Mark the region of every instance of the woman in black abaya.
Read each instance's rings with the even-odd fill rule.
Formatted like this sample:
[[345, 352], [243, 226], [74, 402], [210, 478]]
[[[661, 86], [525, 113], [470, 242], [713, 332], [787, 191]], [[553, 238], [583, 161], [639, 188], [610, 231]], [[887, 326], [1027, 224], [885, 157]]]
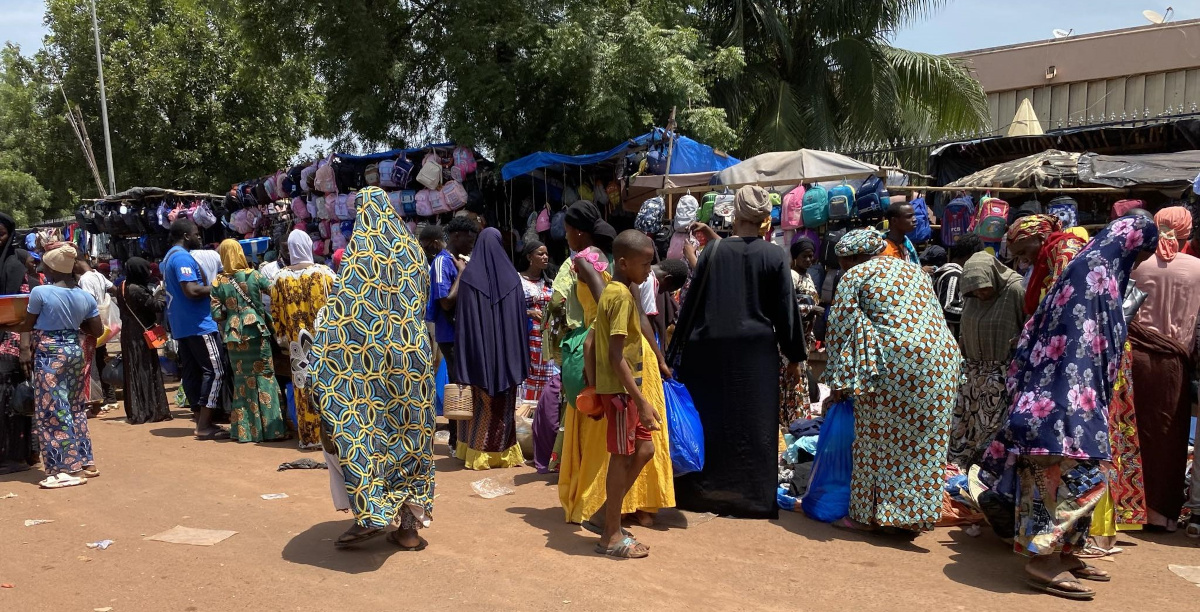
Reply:
[[781, 248], [760, 238], [760, 229], [772, 209], [767, 191], [755, 186], [740, 188], [735, 197], [734, 235], [718, 242], [712, 230], [701, 225], [698, 229], [710, 234], [710, 242], [699, 259], [691, 287], [681, 310], [671, 348], [671, 361], [678, 364], [678, 378], [687, 386], [698, 410], [704, 430], [706, 456], [704, 470], [677, 478], [675, 485], [678, 508], [745, 518], [778, 518], [775, 494], [777, 483], [780, 352], [786, 357], [795, 376], [807, 356], [787, 256]]
[[[30, 351], [27, 340], [22, 343], [22, 334], [6, 332], [0, 332], [0, 474], [14, 473], [30, 469], [33, 450], [31, 433], [32, 417], [17, 413], [12, 402], [14, 388], [27, 379]], [[15, 222], [8, 214], [0, 213], [0, 295], [27, 294], [30, 290], [26, 277], [28, 272], [25, 262], [18, 252]]]
[[168, 404], [158, 352], [148, 346], [143, 333], [157, 324], [158, 316], [164, 307], [163, 293], [155, 293], [149, 286], [151, 275], [150, 263], [144, 259], [134, 257], [125, 263], [126, 279], [117, 293], [124, 333], [121, 334], [124, 377], [124, 401], [127, 423], [134, 424], [171, 420], [172, 416]]

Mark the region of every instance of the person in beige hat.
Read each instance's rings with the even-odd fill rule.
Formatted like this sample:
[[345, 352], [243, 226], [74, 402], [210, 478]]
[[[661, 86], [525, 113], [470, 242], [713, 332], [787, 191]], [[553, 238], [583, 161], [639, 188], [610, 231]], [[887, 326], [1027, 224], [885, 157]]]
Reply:
[[767, 191], [754, 185], [738, 189], [734, 202], [733, 235], [722, 240], [704, 224], [693, 225], [694, 232], [702, 232], [710, 239], [698, 260], [691, 286], [684, 301], [669, 351], [668, 362], [677, 365], [677, 376], [688, 388], [704, 423], [706, 457], [704, 470], [676, 478], [676, 503], [680, 509], [729, 515], [741, 518], [775, 518], [779, 515], [775, 499], [778, 454], [779, 374], [782, 354], [793, 377], [800, 378], [800, 364], [806, 360], [805, 344], [786, 251], [760, 237], [761, 224], [770, 217], [771, 204]]

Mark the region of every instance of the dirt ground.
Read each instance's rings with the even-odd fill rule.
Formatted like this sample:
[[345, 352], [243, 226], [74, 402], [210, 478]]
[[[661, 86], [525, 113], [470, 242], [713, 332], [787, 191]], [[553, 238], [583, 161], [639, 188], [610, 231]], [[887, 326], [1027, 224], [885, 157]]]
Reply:
[[[478, 473], [459, 469], [438, 446], [438, 491], [432, 527], [423, 533], [431, 545], [422, 553], [400, 552], [380, 537], [356, 551], [334, 551], [331, 541], [349, 525], [349, 518], [331, 508], [326, 470], [275, 471], [280, 463], [307, 456], [321, 462], [320, 453], [298, 451], [293, 442], [260, 445], [194, 441], [185, 412], [172, 422], [131, 427], [119, 411], [91, 420], [97, 462], [103, 475], [85, 486], [53, 491], [37, 489], [40, 470], [0, 477], [0, 504], [0, 584], [0, 611], [71, 611], [378, 610], [681, 610], [1024, 610], [1197, 610], [1200, 589], [1168, 571], [1168, 564], [1200, 565], [1200, 544], [1179, 534], [1123, 536], [1125, 553], [1099, 565], [1115, 574], [1112, 583], [1094, 584], [1099, 596], [1091, 603], [1071, 602], [1034, 593], [1023, 584], [1021, 560], [990, 534], [972, 538], [959, 528], [940, 529], [907, 543], [846, 533], [788, 512], [775, 521], [716, 519], [685, 527], [630, 528], [654, 550], [646, 560], [618, 561], [594, 555], [595, 537], [564, 521], [553, 478], [525, 468]], [[176, 525], [239, 532], [211, 548], [143, 540]], [[469, 483], [487, 476], [507, 479], [517, 492], [488, 501], [473, 494]], [[89, 550], [84, 544], [104, 539], [116, 541], [108, 550]], [[53, 523], [24, 527], [25, 519], [53, 519]], [[287, 493], [286, 500], [262, 500], [266, 493]]]

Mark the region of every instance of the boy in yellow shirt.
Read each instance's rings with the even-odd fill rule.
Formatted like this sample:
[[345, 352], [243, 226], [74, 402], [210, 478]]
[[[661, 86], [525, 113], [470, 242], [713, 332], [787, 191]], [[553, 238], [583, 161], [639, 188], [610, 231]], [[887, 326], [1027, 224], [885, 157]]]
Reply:
[[621, 531], [621, 503], [642, 470], [655, 454], [651, 432], [660, 429], [661, 418], [640, 392], [643, 357], [639, 307], [628, 286], [644, 283], [650, 273], [655, 247], [646, 235], [633, 229], [620, 234], [613, 243], [614, 273], [598, 300], [598, 314], [594, 324], [597, 398], [604, 408], [607, 421], [607, 447], [611, 456], [606, 481], [605, 528], [596, 552], [620, 558], [645, 558], [649, 553], [646, 547]]

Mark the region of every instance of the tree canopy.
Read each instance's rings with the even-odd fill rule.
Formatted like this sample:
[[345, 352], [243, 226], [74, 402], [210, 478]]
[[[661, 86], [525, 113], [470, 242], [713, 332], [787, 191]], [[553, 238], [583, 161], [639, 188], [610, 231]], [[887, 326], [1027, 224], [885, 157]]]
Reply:
[[[332, 140], [335, 150], [352, 151], [424, 144], [446, 138], [474, 145], [501, 162], [541, 149], [572, 153], [601, 150], [664, 122], [675, 107], [681, 132], [741, 156], [803, 147], [830, 148], [861, 141], [930, 136], [975, 129], [987, 120], [982, 88], [954, 60], [893, 48], [887, 38], [905, 23], [944, 6], [945, 0], [574, 0], [551, 4], [524, 0], [97, 0], [118, 188], [149, 185], [217, 191], [285, 165], [308, 134]], [[65, 114], [64, 97], [81, 110], [103, 173], [103, 144], [90, 12], [85, 1], [47, 0], [46, 22], [50, 32], [43, 49], [28, 57], [6, 48], [0, 61], [0, 205], [28, 209], [29, 220], [60, 213], [97, 189]]]

